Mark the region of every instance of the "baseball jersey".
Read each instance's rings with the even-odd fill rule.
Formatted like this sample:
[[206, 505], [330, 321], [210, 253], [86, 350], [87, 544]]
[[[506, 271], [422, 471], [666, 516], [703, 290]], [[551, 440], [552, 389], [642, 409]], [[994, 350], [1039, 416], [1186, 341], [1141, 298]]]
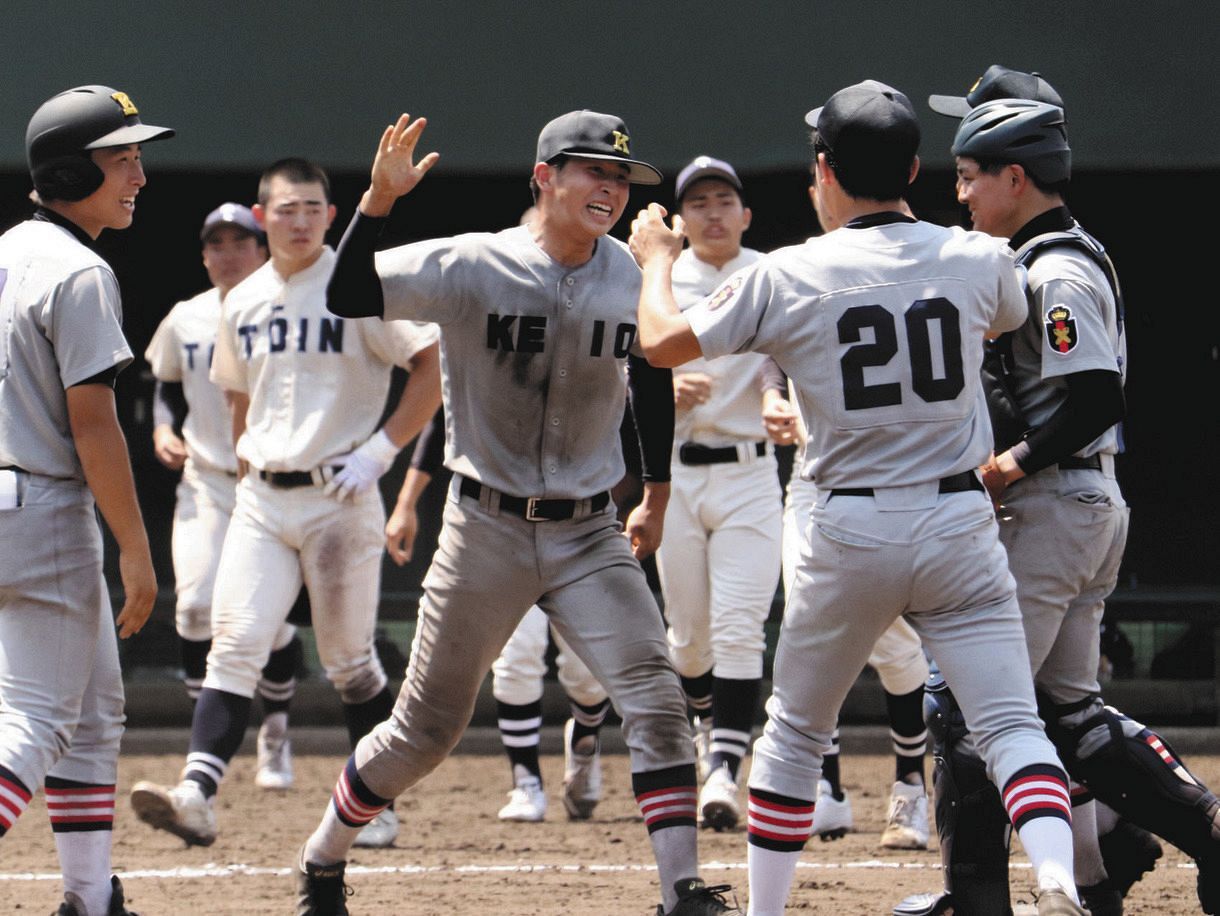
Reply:
[[231, 290], [223, 303], [210, 379], [224, 389], [245, 393], [250, 397], [246, 428], [236, 446], [237, 455], [256, 469], [271, 471], [308, 471], [351, 452], [373, 433], [385, 407], [393, 365], [407, 366], [415, 354], [436, 341], [436, 328], [416, 322], [387, 323], [374, 319], [344, 319], [326, 310], [326, 288], [336, 257], [328, 246], [314, 264], [284, 279], [269, 261]]
[[213, 288], [175, 305], [159, 325], [145, 352], [145, 356], [155, 377], [163, 382], [180, 383], [189, 409], [182, 427], [182, 433], [190, 460], [199, 465], [231, 473], [237, 470], [229, 411], [221, 388], [211, 381], [209, 374], [221, 311], [219, 289]]
[[809, 433], [802, 475], [824, 489], [855, 487], [894, 487], [930, 482], [980, 466], [991, 454], [992, 434], [979, 372], [984, 338], [1017, 328], [1026, 318], [1025, 298], [1011, 252], [1003, 244], [982, 234], [915, 221], [896, 221], [864, 228], [845, 228], [766, 255], [685, 313], [706, 357], [751, 351], [770, 354], [794, 383], [800, 411]]
[[527, 227], [514, 227], [494, 234], [478, 233], [416, 243], [379, 252], [375, 261], [384, 296], [385, 319], [423, 319], [441, 325], [441, 366], [446, 425], [446, 466], [452, 471], [509, 494], [524, 497], [585, 498], [615, 485], [625, 473], [618, 432], [625, 404], [624, 370], [628, 352], [638, 353], [636, 311], [641, 275], [625, 244], [606, 236], [598, 240], [592, 259], [575, 268], [553, 261], [534, 241]]
[[[710, 394], [708, 400], [689, 409], [678, 409], [675, 419], [675, 443], [692, 442], [715, 447], [743, 441], [764, 439], [766, 434], [761, 419], [761, 397], [757, 376], [765, 356], [756, 352], [728, 358], [698, 358], [674, 370], [675, 378], [683, 372], [701, 372], [711, 378]], [[680, 308], [686, 309], [712, 293], [737, 271], [757, 261], [761, 254], [747, 247], [721, 268], [700, 260], [688, 247], [673, 264], [672, 285], [675, 299]]]
[[[1013, 393], [1030, 426], [1041, 426], [1067, 399], [1068, 390], [1064, 375], [1091, 370], [1118, 371], [1125, 381], [1126, 361], [1126, 341], [1110, 283], [1099, 264], [1075, 247], [1055, 246], [1041, 251], [1028, 267], [1027, 283], [1029, 294], [1027, 323], [1006, 338], [1011, 344], [1012, 369], [1009, 380]], [[1076, 454], [1083, 458], [1099, 453], [1116, 454], [1119, 449], [1117, 424]], [[1042, 234], [1022, 244], [1016, 253], [1018, 260], [1046, 236]]]
[[15, 466], [47, 477], [83, 480], [83, 474], [70, 429], [65, 390], [108, 369], [125, 367], [133, 358], [121, 328], [120, 291], [111, 267], [67, 228], [45, 219], [24, 221], [0, 237], [0, 467]]

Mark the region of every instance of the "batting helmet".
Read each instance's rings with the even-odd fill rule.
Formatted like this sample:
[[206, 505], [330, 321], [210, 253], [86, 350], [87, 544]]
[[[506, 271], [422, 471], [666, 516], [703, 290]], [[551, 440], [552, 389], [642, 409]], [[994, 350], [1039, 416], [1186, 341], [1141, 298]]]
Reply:
[[83, 200], [100, 187], [104, 179], [102, 171], [90, 158], [89, 150], [143, 143], [173, 137], [172, 129], [143, 124], [135, 105], [125, 93], [106, 86], [89, 85], [74, 88], [60, 93], [42, 104], [30, 119], [26, 136], [26, 149], [31, 177], [40, 198], [70, 201]]
[[959, 125], [952, 146], [952, 154], [987, 161], [1019, 164], [1038, 181], [1048, 185], [1057, 184], [1071, 178], [1071, 154], [1066, 132], [1066, 124], [1063, 109], [1044, 102], [1020, 99], [1001, 99], [982, 104], [972, 110]]

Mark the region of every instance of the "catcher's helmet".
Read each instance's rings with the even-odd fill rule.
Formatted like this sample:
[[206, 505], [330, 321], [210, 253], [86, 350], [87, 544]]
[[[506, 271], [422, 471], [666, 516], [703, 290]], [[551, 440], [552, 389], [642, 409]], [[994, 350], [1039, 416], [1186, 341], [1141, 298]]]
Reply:
[[143, 124], [135, 105], [125, 93], [100, 85], [88, 85], [74, 88], [60, 93], [42, 104], [30, 119], [26, 136], [26, 150], [31, 176], [41, 198], [74, 201], [81, 200], [93, 193], [103, 182], [103, 173], [89, 156], [89, 150], [148, 142], [173, 137], [172, 129]]
[[1027, 172], [1044, 184], [1053, 185], [1068, 180], [1071, 173], [1071, 154], [1067, 137], [1064, 113], [1061, 108], [1044, 102], [1020, 99], [1001, 99], [982, 104], [972, 110], [959, 125], [952, 146], [954, 156], [965, 156], [984, 161], [1014, 163], [1023, 166]]

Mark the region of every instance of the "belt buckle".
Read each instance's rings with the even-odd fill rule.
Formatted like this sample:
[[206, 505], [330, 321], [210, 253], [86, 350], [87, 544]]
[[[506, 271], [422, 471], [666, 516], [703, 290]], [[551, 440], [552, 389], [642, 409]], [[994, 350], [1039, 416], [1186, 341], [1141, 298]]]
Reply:
[[537, 514], [537, 505], [542, 502], [542, 498], [535, 497], [531, 497], [526, 499], [526, 507], [524, 515], [525, 520], [533, 522], [537, 522], [548, 521], [547, 517], [543, 516]]

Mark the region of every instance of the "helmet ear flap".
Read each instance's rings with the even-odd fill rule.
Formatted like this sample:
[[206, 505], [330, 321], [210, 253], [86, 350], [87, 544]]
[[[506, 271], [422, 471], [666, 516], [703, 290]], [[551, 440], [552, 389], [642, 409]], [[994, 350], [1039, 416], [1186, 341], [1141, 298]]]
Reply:
[[42, 199], [74, 202], [88, 197], [102, 185], [105, 177], [101, 169], [86, 152], [54, 157], [40, 163], [33, 168], [31, 175], [35, 188]]

